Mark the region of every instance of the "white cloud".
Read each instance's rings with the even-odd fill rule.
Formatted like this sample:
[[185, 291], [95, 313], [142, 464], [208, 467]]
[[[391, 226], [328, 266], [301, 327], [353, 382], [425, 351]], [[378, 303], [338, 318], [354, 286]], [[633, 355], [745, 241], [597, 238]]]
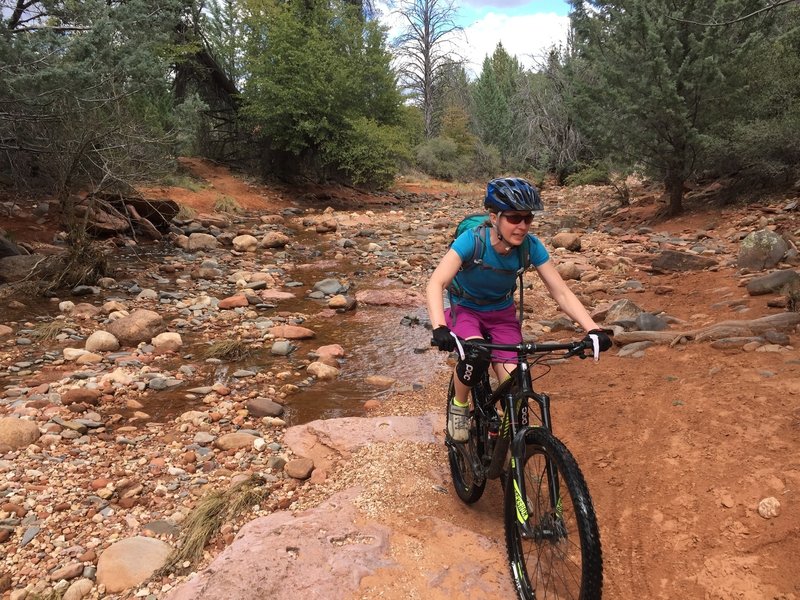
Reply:
[[534, 63], [533, 58], [544, 56], [547, 50], [553, 46], [565, 43], [569, 25], [569, 18], [551, 13], [545, 13], [517, 16], [511, 16], [494, 13], [489, 14], [464, 28], [465, 41], [460, 50], [467, 62], [467, 70], [474, 75], [479, 74], [485, 56], [493, 53], [498, 42], [502, 43], [507, 52], [518, 59], [525, 67], [531, 67]]

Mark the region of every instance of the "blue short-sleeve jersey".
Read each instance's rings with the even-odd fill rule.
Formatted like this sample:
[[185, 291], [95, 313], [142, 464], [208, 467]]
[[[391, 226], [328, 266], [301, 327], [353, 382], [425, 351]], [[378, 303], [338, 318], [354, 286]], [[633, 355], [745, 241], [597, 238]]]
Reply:
[[[464, 297], [452, 295], [452, 302], [458, 305], [481, 311], [499, 310], [507, 307], [513, 303], [513, 294], [517, 285], [517, 272], [522, 266], [520, 251], [514, 251], [506, 255], [500, 255], [492, 247], [488, 239], [489, 231], [485, 228], [480, 227], [465, 231], [453, 243], [451, 247], [464, 262], [473, 257], [475, 246], [475, 235], [480, 235], [483, 242], [483, 266], [478, 265], [458, 271], [454, 279], [455, 287], [464, 291], [466, 296], [478, 299], [486, 303], [477, 304]], [[550, 257], [548, 252], [540, 240], [532, 234], [528, 234], [529, 240], [530, 264], [537, 267], [548, 261]], [[496, 298], [497, 302], [488, 302]]]

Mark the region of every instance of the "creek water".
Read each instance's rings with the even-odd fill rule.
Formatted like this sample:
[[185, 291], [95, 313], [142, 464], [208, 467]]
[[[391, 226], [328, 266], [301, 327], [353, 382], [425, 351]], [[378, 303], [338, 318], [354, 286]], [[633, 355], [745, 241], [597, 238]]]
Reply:
[[[377, 270], [345, 260], [321, 259], [330, 253], [331, 238], [299, 229], [284, 254], [284, 262], [293, 266], [288, 270], [293, 286], [278, 289], [294, 292], [295, 298], [269, 301], [275, 307], [258, 309], [258, 316], [269, 319], [284, 315], [304, 315], [306, 320], [297, 324], [314, 329], [315, 339], [292, 342], [296, 349], [287, 356], [271, 355], [271, 340], [263, 341], [255, 353], [242, 360], [217, 363], [198, 360], [199, 351], [220, 335], [195, 329], [181, 332], [184, 345], [176, 357], [157, 360], [151, 367], [173, 372], [185, 364], [192, 364], [197, 370], [185, 383], [172, 389], [146, 393], [140, 400], [153, 421], [164, 421], [188, 410], [203, 408], [202, 395], [189, 393], [190, 389], [220, 382], [229, 385], [237, 380], [233, 374], [240, 370], [288, 374], [283, 381], [270, 380], [265, 386], [279, 388], [284, 382], [300, 385], [299, 390], [286, 398], [284, 419], [292, 425], [323, 418], [363, 415], [366, 400], [387, 398], [391, 393], [425, 385], [445, 357], [429, 347], [430, 333], [422, 324], [428, 319], [423, 306], [406, 308], [359, 305], [352, 312], [336, 313], [327, 307], [327, 299], [312, 299], [307, 295], [318, 280], [335, 278], [350, 285], [350, 295], [360, 289], [404, 287], [395, 280], [384, 277]], [[187, 274], [159, 271], [158, 266], [174, 261], [195, 265], [199, 258], [163, 243], [119, 252], [110, 257], [120, 285], [98, 295], [76, 298], [64, 295], [61, 299], [100, 305], [111, 297], [127, 301], [133, 296], [126, 290], [134, 281], [139, 287], [153, 289], [160, 293], [197, 296], [204, 288], [196, 283], [182, 284], [178, 280]], [[308, 382], [304, 367], [312, 359], [311, 351], [326, 344], [340, 344], [347, 354], [340, 360], [340, 375], [334, 380]], [[58, 317], [58, 301], [25, 297], [23, 307], [10, 310], [4, 315], [4, 322], [47, 321]], [[204, 289], [209, 295], [222, 298], [235, 292], [233, 285], [225, 283], [227, 275], [234, 270], [228, 260], [219, 260], [230, 249], [208, 253], [208, 258], [217, 258], [226, 273], [217, 284]], [[66, 346], [83, 347], [79, 341], [34, 343], [27, 351], [26, 360], [35, 361], [45, 353], [59, 352]], [[389, 388], [366, 384], [369, 375], [383, 375], [396, 381]], [[0, 372], [0, 386], [26, 384], [26, 378]], [[140, 306], [162, 312], [167, 322], [177, 316], [168, 302], [159, 306]], [[53, 373], [34, 373], [31, 382], [58, 379], [59, 368]], [[81, 323], [90, 328], [101, 329], [90, 321]]]

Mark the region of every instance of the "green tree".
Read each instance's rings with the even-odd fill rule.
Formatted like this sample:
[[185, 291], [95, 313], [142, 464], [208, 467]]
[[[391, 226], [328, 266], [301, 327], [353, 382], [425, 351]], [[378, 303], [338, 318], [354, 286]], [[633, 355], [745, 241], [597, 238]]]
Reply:
[[512, 164], [514, 155], [515, 103], [519, 84], [523, 74], [523, 70], [518, 60], [507, 53], [499, 42], [492, 56], [484, 59], [481, 74], [475, 82], [472, 95], [473, 113], [477, 134], [484, 144], [493, 146], [499, 150], [504, 167], [518, 166]]
[[[326, 175], [341, 169], [355, 176], [351, 161], [356, 157], [369, 157], [369, 153], [352, 147], [348, 153], [336, 146], [342, 144], [368, 144], [372, 141], [393, 138], [375, 131], [376, 127], [397, 125], [400, 120], [401, 97], [390, 65], [391, 57], [386, 48], [385, 32], [377, 23], [363, 20], [359, 7], [347, 2], [282, 2], [275, 0], [247, 0], [244, 22], [248, 32], [244, 63], [249, 74], [243, 93], [243, 112], [253, 130], [272, 152], [292, 160], [283, 160], [284, 167], [290, 164], [308, 172]], [[358, 180], [370, 179], [363, 164], [358, 169]], [[383, 164], [375, 166], [378, 171], [384, 172]], [[347, 161], [339, 162], [346, 155]]]
[[704, 133], [711, 131], [715, 124], [731, 116], [748, 91], [741, 65], [745, 56], [757, 50], [773, 13], [765, 13], [721, 27], [708, 26], [704, 23], [730, 21], [736, 16], [750, 14], [762, 5], [756, 0], [696, 0], [680, 3], [665, 3], [660, 0], [572, 0], [571, 20], [577, 52], [572, 67], [578, 89], [573, 104], [585, 132], [598, 152], [630, 163], [642, 163], [663, 179], [669, 201], [668, 210], [672, 215], [682, 211], [683, 185], [696, 171]]

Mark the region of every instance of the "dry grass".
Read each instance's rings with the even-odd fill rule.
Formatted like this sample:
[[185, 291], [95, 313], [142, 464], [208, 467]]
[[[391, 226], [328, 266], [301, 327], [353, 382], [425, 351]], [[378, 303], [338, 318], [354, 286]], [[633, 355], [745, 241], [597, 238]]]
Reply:
[[56, 338], [63, 329], [69, 326], [63, 321], [51, 321], [36, 325], [30, 336], [41, 341], [51, 341], [56, 339]]
[[251, 347], [248, 343], [238, 339], [225, 339], [214, 342], [201, 352], [202, 359], [214, 358], [222, 360], [230, 360], [234, 361], [243, 359], [248, 357], [255, 353], [255, 349]]
[[165, 575], [171, 572], [188, 569], [202, 557], [205, 546], [215, 536], [226, 521], [233, 521], [251, 507], [261, 502], [268, 496], [269, 492], [262, 477], [255, 475], [226, 491], [215, 491], [202, 498], [184, 522], [181, 531], [181, 537], [177, 545], [158, 574]]
[[175, 217], [175, 219], [182, 221], [188, 221], [192, 219], [197, 215], [197, 211], [193, 208], [187, 205], [179, 204], [179, 210]]
[[220, 196], [215, 200], [214, 207], [215, 212], [229, 214], [237, 214], [242, 212], [242, 208], [236, 200], [229, 196]]

